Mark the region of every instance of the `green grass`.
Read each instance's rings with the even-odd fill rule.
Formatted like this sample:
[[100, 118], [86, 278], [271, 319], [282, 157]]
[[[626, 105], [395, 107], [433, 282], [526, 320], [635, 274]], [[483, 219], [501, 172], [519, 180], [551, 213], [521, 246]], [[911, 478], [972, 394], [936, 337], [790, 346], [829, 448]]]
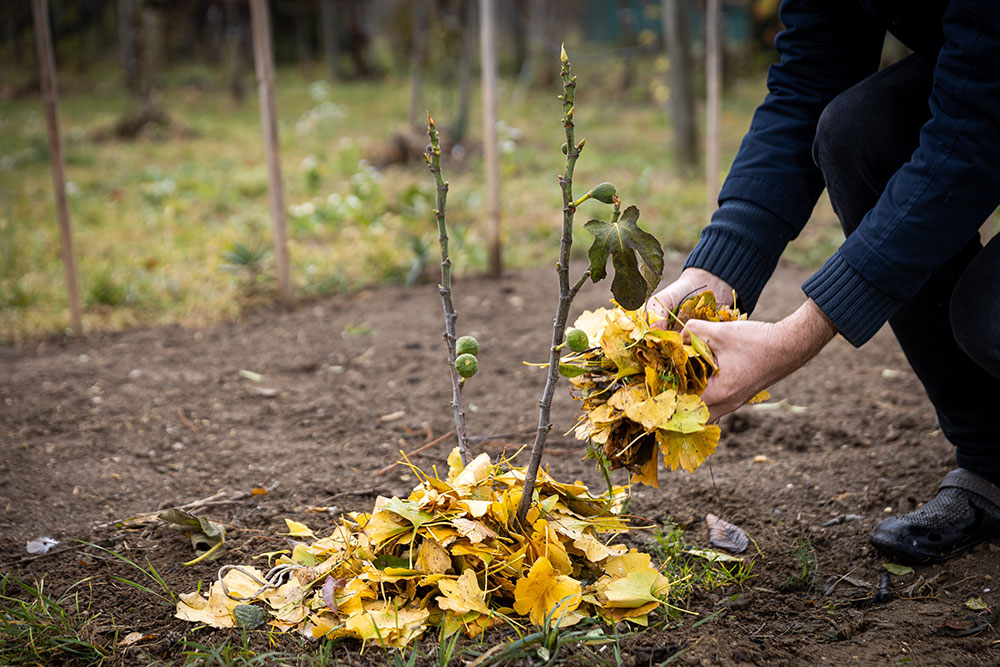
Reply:
[[[64, 74], [60, 108], [85, 327], [90, 330], [172, 322], [197, 325], [235, 316], [248, 305], [268, 301], [274, 288], [266, 173], [256, 100], [235, 104], [213, 72], [190, 68], [169, 71], [160, 99], [173, 122], [194, 133], [192, 137], [146, 138], [131, 142], [94, 140], [95, 133], [112, 125], [134, 103], [124, 94], [114, 70]], [[322, 83], [296, 67], [278, 72], [278, 107], [293, 286], [298, 297], [355, 289], [366, 284], [413, 282], [436, 248], [432, 181], [422, 164], [376, 171], [362, 161], [387, 137], [404, 126], [408, 111], [408, 81]], [[575, 176], [579, 193], [604, 180], [614, 181], [625, 202], [639, 205], [643, 224], [667, 246], [683, 252], [693, 245], [706, 218], [702, 175], [683, 176], [672, 163], [668, 117], [651, 92], [660, 75], [651, 62], [643, 65], [649, 84], [620, 99], [609, 86], [616, 77], [614, 66], [588, 60], [578, 64], [577, 136], [588, 140]], [[31, 97], [5, 102], [0, 119], [0, 340], [16, 341], [64, 330], [68, 319], [41, 101]], [[498, 99], [509, 151], [502, 153], [504, 257], [508, 266], [521, 268], [555, 261], [561, 202], [555, 177], [562, 167], [560, 113], [555, 90], [535, 89], [518, 102], [509, 102], [513, 81], [503, 81]], [[486, 267], [483, 168], [478, 150], [479, 126], [473, 121], [473, 150], [464, 165], [445, 164], [451, 187], [448, 210], [458, 273], [479, 271]], [[723, 106], [723, 163], [728, 165], [763, 88], [762, 75], [733, 83]], [[790, 257], [811, 266], [822, 261], [840, 238], [827, 208], [822, 209], [826, 221], [792, 246]], [[430, 86], [424, 100], [443, 128], [452, 120], [451, 94]], [[250, 263], [233, 264], [233, 252], [241, 247], [251, 253]], [[577, 257], [584, 257], [585, 243], [579, 243]]]
[[83, 588], [90, 580], [83, 579], [56, 598], [45, 591], [44, 580], [32, 586], [7, 572], [0, 580], [0, 665], [98, 665], [107, 657], [106, 648], [97, 638], [99, 614], [93, 613], [86, 598], [75, 588]]

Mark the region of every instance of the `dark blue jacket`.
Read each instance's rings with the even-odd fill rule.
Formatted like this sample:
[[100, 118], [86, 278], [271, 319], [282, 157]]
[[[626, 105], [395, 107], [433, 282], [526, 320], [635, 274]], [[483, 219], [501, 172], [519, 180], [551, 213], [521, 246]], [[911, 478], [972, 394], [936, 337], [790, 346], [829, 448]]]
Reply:
[[[926, 0], [783, 0], [779, 14], [786, 28], [775, 40], [781, 60], [768, 70], [768, 96], [758, 108], [719, 196], [720, 205], [685, 264], [709, 270], [734, 286], [744, 308], [751, 311], [787, 243], [803, 229], [825, 184], [811, 153], [818, 117], [833, 97], [877, 70], [886, 27], [917, 51], [931, 49], [935, 64], [929, 121], [921, 129], [918, 149], [890, 180], [884, 193], [856, 230], [802, 287], [853, 345], [865, 343], [899, 307], [915, 295], [932, 272], [969, 242], [1000, 201], [1000, 0], [952, 0], [948, 4]], [[919, 9], [923, 6], [941, 6], [936, 15]]]

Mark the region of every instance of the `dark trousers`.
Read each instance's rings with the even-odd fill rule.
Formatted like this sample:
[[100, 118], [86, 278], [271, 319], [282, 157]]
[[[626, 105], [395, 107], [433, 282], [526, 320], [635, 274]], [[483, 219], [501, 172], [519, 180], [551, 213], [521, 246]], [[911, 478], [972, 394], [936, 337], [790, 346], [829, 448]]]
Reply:
[[[1000, 483], [1000, 430], [996, 426], [1000, 411], [1000, 235], [983, 247], [977, 232], [961, 251], [937, 269], [913, 299], [904, 305], [888, 322], [935, 409], [944, 434], [956, 447], [956, 464]], [[907, 162], [918, 145], [920, 127], [931, 117], [927, 101], [932, 87], [933, 62], [914, 54], [849, 88], [830, 103], [819, 120], [812, 154], [823, 173], [831, 202], [847, 235], [856, 229], [867, 212], [874, 207], [892, 175]]]

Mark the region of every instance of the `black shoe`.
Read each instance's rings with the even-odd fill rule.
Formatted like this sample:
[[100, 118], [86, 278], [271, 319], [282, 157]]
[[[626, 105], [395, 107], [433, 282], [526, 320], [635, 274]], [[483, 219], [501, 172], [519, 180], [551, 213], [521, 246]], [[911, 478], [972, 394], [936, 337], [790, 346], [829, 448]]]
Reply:
[[940, 485], [936, 497], [911, 513], [887, 519], [878, 524], [870, 536], [870, 543], [882, 553], [897, 562], [916, 564], [940, 562], [953, 557], [984, 541], [1000, 534], [1000, 488], [972, 472], [959, 468], [948, 473]]

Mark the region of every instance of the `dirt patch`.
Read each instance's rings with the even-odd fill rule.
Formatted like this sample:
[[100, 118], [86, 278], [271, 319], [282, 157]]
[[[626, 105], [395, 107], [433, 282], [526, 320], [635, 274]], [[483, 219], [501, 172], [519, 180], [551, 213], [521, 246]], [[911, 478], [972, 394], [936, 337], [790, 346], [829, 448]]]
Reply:
[[[220, 643], [226, 634], [197, 631], [173, 618], [173, 608], [111, 577], [142, 578], [140, 573], [102, 551], [78, 546], [74, 538], [97, 542], [143, 565], [148, 559], [178, 594], [214, 578], [219, 562], [180, 567], [192, 548], [179, 534], [157, 526], [121, 531], [101, 524], [227, 491], [206, 513], [230, 526], [231, 549], [222, 562], [242, 563], [254, 555], [282, 547], [283, 516], [304, 521], [319, 531], [333, 518], [305, 511], [320, 505], [343, 511], [369, 509], [375, 495], [406, 495], [414, 481], [404, 468], [375, 473], [396, 457], [450, 431], [450, 386], [444, 367], [440, 303], [434, 286], [407, 289], [386, 288], [313, 302], [288, 313], [263, 313], [205, 329], [157, 328], [0, 350], [0, 488], [2, 569], [27, 580], [44, 578], [50, 593], [86, 577], [105, 643], [135, 631], [156, 636], [117, 651], [113, 662], [127, 664], [181, 659], [183, 638]], [[696, 628], [691, 621], [636, 635], [623, 642], [625, 664], [658, 664], [678, 653], [676, 664], [998, 664], [1000, 637], [992, 625], [970, 636], [956, 636], [984, 619], [964, 606], [971, 597], [996, 605], [1000, 571], [996, 545], [985, 545], [947, 564], [892, 578], [896, 598], [880, 605], [872, 602], [885, 562], [867, 546], [867, 534], [882, 517], [911, 510], [929, 497], [952, 462], [952, 449], [937, 430], [932, 409], [887, 329], [859, 351], [838, 339], [807, 367], [772, 389], [773, 398], [805, 409], [744, 410], [723, 420], [723, 441], [717, 454], [694, 474], [661, 472], [661, 489], [636, 488], [632, 510], [656, 522], [671, 520], [685, 525], [688, 542], [708, 546], [701, 519], [710, 511], [746, 529], [760, 549], [753, 578], [744, 587], [715, 590], [690, 602], [701, 617], [725, 610]], [[470, 434], [493, 437], [477, 446], [494, 454], [518, 448], [535, 421], [544, 374], [520, 362], [545, 358], [555, 292], [552, 270], [534, 270], [491, 281], [470, 278], [455, 282], [460, 331], [479, 338], [481, 372], [467, 388]], [[561, 389], [554, 410], [555, 432], [546, 461], [556, 476], [603, 485], [577, 442], [559, 434], [570, 426], [577, 406]], [[756, 318], [777, 319], [798, 306], [804, 271], [782, 266], [766, 292]], [[59, 539], [71, 549], [33, 560], [24, 559], [26, 541], [43, 535]], [[338, 645], [333, 653], [349, 664], [384, 662], [377, 650], [358, 659], [355, 645]], [[574, 312], [606, 304], [607, 290], [601, 285], [583, 291]], [[415, 460], [425, 467], [443, 464], [449, 446], [442, 444]], [[241, 369], [260, 373], [259, 381], [240, 376]], [[272, 489], [265, 495], [245, 495], [257, 486]], [[828, 523], [849, 514], [860, 519]]]

